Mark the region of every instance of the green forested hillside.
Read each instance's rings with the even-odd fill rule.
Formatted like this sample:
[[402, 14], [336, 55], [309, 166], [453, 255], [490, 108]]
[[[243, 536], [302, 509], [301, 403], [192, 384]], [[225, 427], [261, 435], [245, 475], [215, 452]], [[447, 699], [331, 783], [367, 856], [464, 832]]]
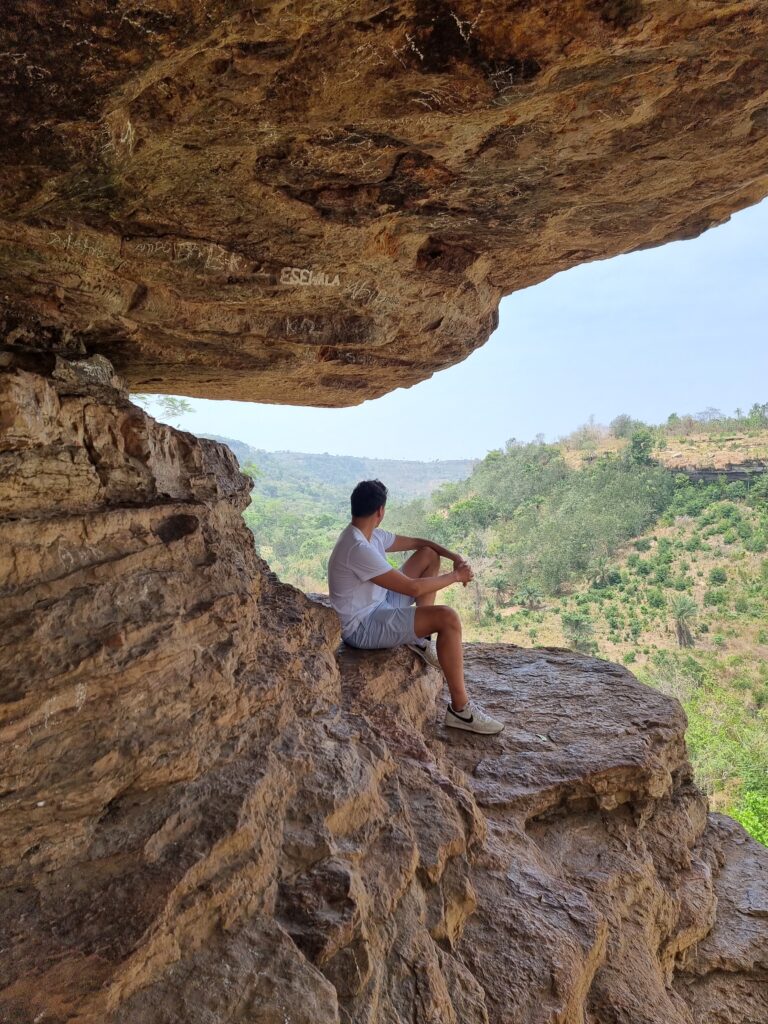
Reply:
[[349, 506], [349, 494], [357, 482], [364, 479], [381, 479], [389, 489], [392, 498], [406, 500], [429, 493], [442, 482], [465, 479], [479, 460], [436, 460], [428, 462], [412, 460], [394, 460], [283, 451], [271, 452], [255, 448], [241, 441], [213, 434], [200, 435], [223, 442], [232, 449], [242, 466], [254, 466], [255, 495], [267, 498], [277, 498], [307, 506], [326, 505], [325, 511], [346, 513]]

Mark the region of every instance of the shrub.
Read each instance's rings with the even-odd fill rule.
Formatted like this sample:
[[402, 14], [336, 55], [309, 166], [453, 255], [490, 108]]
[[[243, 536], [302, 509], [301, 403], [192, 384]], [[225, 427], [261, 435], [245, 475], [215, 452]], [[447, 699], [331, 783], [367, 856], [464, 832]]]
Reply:
[[746, 497], [747, 492], [746, 487], [746, 483], [743, 481], [733, 481], [727, 484], [727, 494], [730, 499], [740, 500]]
[[727, 580], [727, 573], [724, 567], [715, 567], [710, 571], [708, 579], [711, 584], [724, 584]]
[[752, 791], [746, 791], [742, 796], [738, 804], [731, 812], [733, 817], [742, 824], [745, 829], [755, 839], [768, 847], [768, 795]]
[[657, 565], [653, 573], [653, 583], [668, 583], [670, 576], [670, 566], [665, 563]]
[[573, 649], [585, 653], [592, 654], [596, 652], [597, 646], [593, 636], [593, 626], [591, 621], [584, 612], [566, 612], [561, 614], [562, 628], [567, 641]]
[[631, 435], [629, 444], [627, 450], [628, 457], [631, 462], [637, 465], [649, 465], [651, 462], [651, 452], [654, 446], [654, 440], [652, 432], [645, 428], [641, 428], [634, 431]]

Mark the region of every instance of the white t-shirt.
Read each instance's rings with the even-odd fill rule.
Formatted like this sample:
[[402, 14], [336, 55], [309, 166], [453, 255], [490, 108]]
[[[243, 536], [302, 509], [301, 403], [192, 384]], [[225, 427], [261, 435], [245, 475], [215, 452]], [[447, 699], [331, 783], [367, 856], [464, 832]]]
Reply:
[[395, 534], [381, 528], [375, 528], [369, 542], [361, 530], [350, 522], [340, 535], [329, 558], [328, 565], [328, 579], [331, 602], [341, 619], [342, 636], [348, 636], [386, 597], [387, 589], [369, 581], [374, 577], [392, 569], [384, 554], [395, 538]]

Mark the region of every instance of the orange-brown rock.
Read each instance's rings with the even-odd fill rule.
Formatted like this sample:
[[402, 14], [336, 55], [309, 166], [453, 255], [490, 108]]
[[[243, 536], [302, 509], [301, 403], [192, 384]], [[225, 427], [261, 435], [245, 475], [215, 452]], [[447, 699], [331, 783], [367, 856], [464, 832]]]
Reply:
[[468, 684], [507, 725], [498, 739], [451, 734], [440, 725], [441, 679], [406, 650], [359, 653], [342, 648], [336, 613], [279, 581], [257, 554], [241, 516], [251, 485], [226, 447], [159, 424], [129, 401], [127, 389], [329, 406], [354, 405], [464, 359], [495, 327], [499, 298], [578, 263], [694, 235], [768, 194], [768, 11], [756, 2], [570, 0], [557, 4], [477, 0], [328, 3], [8, 1], [0, 25], [0, 125], [4, 141], [0, 223], [0, 1022], [12, 1024], [195, 1024], [764, 1024], [768, 1016], [768, 853], [727, 818], [710, 814], [690, 775], [681, 708], [615, 665], [560, 650], [468, 645]]
[[241, 0], [109, 0], [5, 0], [0, 28], [0, 128], [5, 143], [0, 204], [0, 299], [6, 304], [3, 333], [22, 346], [45, 333], [61, 350], [105, 354], [135, 390], [309, 405], [346, 406], [415, 383], [471, 354], [494, 330], [500, 297], [580, 263], [696, 235], [768, 195], [768, 8], [755, 0], [727, 3], [710, 0], [565, 0], [555, 3], [502, 0], [370, 0], [248, 3]]
[[251, 485], [226, 447], [159, 424], [130, 402], [107, 360], [34, 359], [6, 355], [0, 379], [0, 1021], [16, 1024], [592, 1024], [764, 1024], [768, 1013], [768, 852], [731, 820], [712, 813], [691, 779], [680, 704], [642, 685], [623, 667], [561, 649], [472, 644], [466, 650], [468, 686], [507, 726], [497, 739], [454, 733], [441, 725], [441, 678], [406, 649], [366, 652], [344, 649], [335, 612], [278, 580], [258, 557], [241, 515]]

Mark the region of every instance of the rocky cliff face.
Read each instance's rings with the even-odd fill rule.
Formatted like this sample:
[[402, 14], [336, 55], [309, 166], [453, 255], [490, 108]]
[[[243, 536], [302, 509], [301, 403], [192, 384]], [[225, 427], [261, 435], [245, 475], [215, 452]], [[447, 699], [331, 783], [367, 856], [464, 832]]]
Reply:
[[271, 1024], [507, 1024], [764, 1024], [768, 1013], [768, 853], [730, 819], [709, 813], [686, 760], [683, 711], [676, 702], [642, 686], [625, 668], [563, 650], [467, 645], [468, 685], [507, 726], [497, 739], [443, 730], [441, 679], [406, 649], [362, 653], [342, 648], [336, 613], [279, 581], [258, 557], [241, 517], [250, 486], [226, 447], [159, 424], [129, 401], [108, 361], [5, 354], [0, 375], [1, 578], [0, 603], [0, 1021], [16, 1024], [212, 1024], [238, 1021]]
[[448, 735], [440, 725], [441, 679], [405, 649], [362, 654], [341, 649], [336, 613], [279, 581], [257, 554], [241, 516], [250, 488], [227, 447], [158, 424], [130, 402], [125, 386], [156, 392], [332, 406], [358, 403], [462, 360], [493, 331], [500, 297], [578, 263], [694, 235], [768, 194], [768, 12], [757, 2], [575, 0], [554, 4], [484, 0], [315, 0], [311, 2], [6, 0], [0, 31], [0, 126], [5, 144], [0, 207], [0, 1015], [1, 1024], [481, 1024], [764, 1024], [768, 1016], [768, 853], [728, 819], [712, 815], [690, 779], [680, 705], [642, 686], [623, 668], [562, 650], [469, 645], [468, 683], [508, 725], [498, 739]]
[[106, 354], [135, 390], [328, 406], [347, 406], [421, 380], [469, 355], [494, 330], [500, 297], [583, 262], [695, 235], [768, 195], [768, 7], [753, 0], [739, 2], [622, 0], [348, 0], [194, 0], [108, 0], [5, 0], [0, 31], [0, 121], [5, 157], [0, 175], [0, 297], [5, 303], [6, 331], [20, 344], [44, 331], [61, 349]]

